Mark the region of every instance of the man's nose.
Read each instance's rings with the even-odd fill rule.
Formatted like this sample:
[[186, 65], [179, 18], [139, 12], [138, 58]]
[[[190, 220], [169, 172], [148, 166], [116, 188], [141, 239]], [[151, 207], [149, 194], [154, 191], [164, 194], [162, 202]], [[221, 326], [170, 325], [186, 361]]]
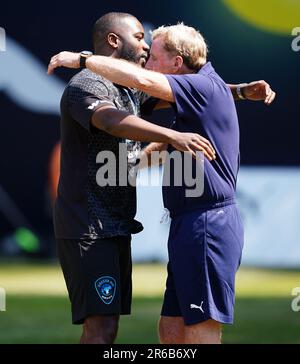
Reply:
[[149, 52], [150, 48], [150, 46], [145, 42], [147, 41], [143, 40], [143, 49], [148, 52]]

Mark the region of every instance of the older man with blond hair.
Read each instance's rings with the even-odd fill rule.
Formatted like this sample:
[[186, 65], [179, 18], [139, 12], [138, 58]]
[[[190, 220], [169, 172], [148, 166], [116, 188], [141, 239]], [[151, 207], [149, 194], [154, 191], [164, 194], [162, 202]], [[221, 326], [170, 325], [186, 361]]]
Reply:
[[[176, 119], [172, 127], [175, 131], [199, 133], [210, 140], [216, 152], [217, 158], [211, 162], [204, 160], [204, 190], [201, 196], [187, 197], [186, 192], [188, 188], [185, 184], [178, 186], [174, 182], [177, 178], [171, 179], [171, 185], [163, 187], [164, 204], [169, 211], [172, 219], [169, 236], [168, 247], [169, 258], [166, 288], [159, 326], [160, 343], [221, 343], [221, 325], [233, 323], [235, 292], [235, 276], [241, 261], [243, 245], [243, 225], [236, 204], [236, 184], [240, 158], [239, 147], [239, 125], [233, 95], [238, 99], [264, 100], [266, 104], [270, 104], [276, 95], [264, 81], [234, 86], [227, 85], [216, 72], [211, 63], [207, 61], [207, 45], [202, 35], [195, 29], [182, 24], [163, 26], [153, 31], [152, 35], [153, 41], [148, 61], [144, 69], [126, 61], [99, 56], [91, 56], [86, 59], [86, 68], [117, 84], [138, 89], [171, 105], [176, 113]], [[74, 68], [79, 67], [81, 55], [75, 53], [63, 52], [52, 58], [49, 67], [49, 74], [57, 67], [62, 66]], [[172, 145], [151, 144], [144, 150], [147, 156], [153, 151], [167, 148], [170, 153], [175, 149]], [[174, 170], [171, 168], [171, 176], [182, 172]], [[199, 168], [196, 160], [193, 169]]]

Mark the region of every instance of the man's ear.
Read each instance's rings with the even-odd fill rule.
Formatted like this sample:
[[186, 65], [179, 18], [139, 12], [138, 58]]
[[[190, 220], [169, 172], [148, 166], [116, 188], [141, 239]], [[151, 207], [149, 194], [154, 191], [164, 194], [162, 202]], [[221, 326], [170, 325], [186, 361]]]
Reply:
[[174, 66], [179, 70], [182, 68], [183, 64], [183, 58], [181, 56], [176, 56], [175, 61], [175, 62]]
[[109, 44], [112, 48], [117, 49], [118, 47], [119, 41], [119, 37], [114, 33], [109, 33], [107, 37], [107, 40]]

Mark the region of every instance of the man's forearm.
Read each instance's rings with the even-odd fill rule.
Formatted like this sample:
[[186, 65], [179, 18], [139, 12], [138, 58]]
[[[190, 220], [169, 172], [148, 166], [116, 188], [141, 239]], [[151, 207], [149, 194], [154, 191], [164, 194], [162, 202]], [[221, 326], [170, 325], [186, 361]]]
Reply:
[[[103, 76], [112, 82], [119, 84], [123, 86], [136, 88], [156, 98], [170, 102], [175, 102], [173, 92], [167, 78], [163, 74], [143, 69], [134, 64], [130, 63], [126, 61], [109, 57], [99, 56], [91, 56], [86, 61], [86, 65], [90, 70]], [[248, 84], [242, 84], [236, 85], [228, 84], [235, 100], [244, 99], [256, 101], [264, 101], [268, 106], [274, 101], [276, 94], [271, 88], [269, 84], [263, 80], [252, 82]], [[48, 67], [48, 74], [52, 74], [55, 68], [59, 67], [80, 68], [80, 54], [71, 52], [61, 52], [52, 57]]]
[[[175, 98], [170, 96], [170, 90], [169, 85], [165, 85], [166, 77], [159, 73], [146, 70], [126, 61], [97, 55], [88, 58], [86, 62], [86, 67], [93, 72], [100, 75], [114, 83], [127, 87], [136, 88], [145, 92], [152, 96], [166, 100], [173, 103]], [[242, 98], [237, 91], [240, 85], [228, 84], [229, 87], [235, 100], [241, 100]], [[240, 89], [243, 95], [243, 88]], [[245, 86], [248, 84], [242, 84]]]
[[182, 152], [190, 152], [194, 158], [197, 158], [197, 152], [202, 152], [210, 161], [216, 158], [215, 151], [209, 141], [198, 134], [192, 133], [180, 133], [174, 130], [158, 126], [128, 113], [111, 107], [102, 107], [94, 112], [91, 122], [93, 126], [110, 134], [119, 137], [139, 141], [149, 142], [152, 141], [166, 144], [170, 144], [176, 149]]
[[202, 152], [211, 161], [216, 159], [215, 151], [210, 142], [206, 139], [198, 134], [192, 133], [181, 133], [174, 130], [158, 126], [128, 113], [108, 106], [106, 107], [102, 107], [95, 111], [92, 116], [91, 123], [93, 126], [110, 134], [119, 137], [139, 141], [149, 142], [150, 141], [167, 144], [171, 144], [174, 148], [182, 152], [190, 152], [194, 158], [197, 158], [197, 152]]
[[[245, 95], [244, 97], [243, 87], [246, 87], [247, 84], [246, 83], [241, 85], [243, 85], [242, 88], [240, 84], [234, 85], [236, 84], [229, 84], [227, 85], [231, 90], [234, 100], [242, 100], [243, 98], [246, 99]], [[243, 97], [240, 96], [237, 91], [238, 91], [238, 87], [240, 87], [240, 90], [241, 94]]]
[[168, 144], [173, 142], [178, 132], [170, 129], [158, 126], [128, 113], [111, 108], [107, 108], [107, 109], [96, 111], [92, 118], [92, 123], [95, 127], [115, 136], [143, 142], [159, 142]]
[[86, 61], [86, 68], [97, 74], [98, 74], [114, 83], [127, 87], [136, 88], [137, 80], [140, 76], [140, 71], [144, 71], [134, 64], [124, 60], [116, 59], [110, 57], [100, 56], [96, 55], [96, 56], [89, 57]]
[[174, 102], [174, 98], [172, 90], [166, 77], [160, 73], [147, 70], [127, 61], [103, 56], [97, 56], [90, 56], [86, 61], [86, 67], [93, 72], [102, 76], [112, 82], [126, 87], [135, 88], [145, 92], [151, 96], [170, 102]]

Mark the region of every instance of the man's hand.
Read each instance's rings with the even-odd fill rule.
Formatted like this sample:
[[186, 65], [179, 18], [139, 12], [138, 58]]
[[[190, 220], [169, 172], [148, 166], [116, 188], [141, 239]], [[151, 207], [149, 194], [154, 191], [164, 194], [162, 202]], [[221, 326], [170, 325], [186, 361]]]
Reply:
[[205, 157], [211, 161], [216, 159], [216, 155], [215, 151], [210, 142], [206, 139], [197, 134], [191, 133], [181, 133], [177, 132], [170, 141], [170, 144], [176, 149], [183, 152], [190, 152], [195, 159], [196, 157], [196, 152], [199, 151], [203, 153]]
[[266, 105], [270, 105], [274, 100], [277, 94], [273, 91], [268, 83], [262, 80], [261, 81], [257, 81], [249, 83], [247, 86], [243, 87], [243, 93], [245, 97], [249, 100], [258, 101], [264, 101]]
[[48, 66], [48, 70], [47, 72], [49, 75], [53, 73], [54, 69], [60, 67], [75, 68], [73, 69], [80, 68], [80, 53], [74, 53], [66, 51], [64, 51], [52, 57]]

